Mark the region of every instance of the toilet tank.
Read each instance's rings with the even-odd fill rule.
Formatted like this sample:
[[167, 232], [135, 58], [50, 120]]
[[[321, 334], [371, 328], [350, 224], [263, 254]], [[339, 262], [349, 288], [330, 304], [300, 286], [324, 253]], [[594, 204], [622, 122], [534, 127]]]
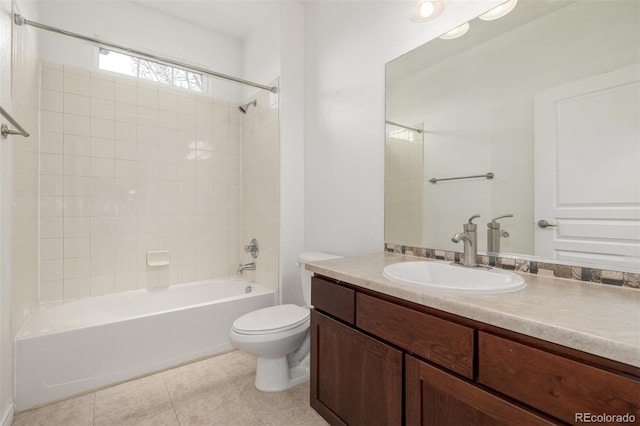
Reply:
[[305, 264], [309, 262], [319, 261], [333, 259], [343, 257], [341, 256], [318, 252], [306, 252], [299, 255], [300, 279], [305, 305], [309, 306], [311, 302], [310, 298], [311, 284], [311, 278], [313, 274], [305, 269]]

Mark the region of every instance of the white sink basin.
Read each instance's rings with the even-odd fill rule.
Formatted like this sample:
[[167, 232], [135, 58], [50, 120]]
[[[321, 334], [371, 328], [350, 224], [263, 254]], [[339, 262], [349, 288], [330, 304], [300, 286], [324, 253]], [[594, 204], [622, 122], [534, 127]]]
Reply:
[[451, 292], [481, 294], [511, 292], [524, 288], [526, 284], [522, 277], [511, 272], [500, 269], [478, 267], [474, 268], [427, 261], [398, 262], [387, 266], [383, 269], [383, 276], [391, 281], [427, 289], [432, 289]]

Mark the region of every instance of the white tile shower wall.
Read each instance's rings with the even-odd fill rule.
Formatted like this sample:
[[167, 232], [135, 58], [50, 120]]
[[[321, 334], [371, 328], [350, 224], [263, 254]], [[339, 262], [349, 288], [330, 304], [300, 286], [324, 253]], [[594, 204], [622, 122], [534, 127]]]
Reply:
[[[16, 136], [12, 137], [13, 149], [13, 195], [12, 246], [13, 250], [12, 263], [12, 295], [13, 329], [14, 335], [22, 326], [30, 310], [38, 301], [38, 265], [38, 173], [39, 137], [38, 124], [38, 90], [39, 68], [35, 41], [31, 30], [22, 31], [14, 30], [13, 42], [12, 97], [13, 116], [30, 133], [29, 137]], [[56, 273], [51, 269], [50, 274]]]
[[411, 241], [411, 244], [418, 245], [423, 241], [423, 221], [422, 217], [423, 205], [422, 187], [424, 178], [423, 155], [423, 141], [409, 141], [386, 136], [385, 171], [385, 241]]
[[[104, 73], [48, 63], [42, 66], [41, 91], [42, 128], [40, 241], [41, 245], [41, 301], [60, 300], [182, 283], [233, 274], [239, 261], [238, 246], [240, 239], [240, 112], [226, 102], [168, 87]], [[147, 267], [146, 252], [151, 250], [170, 250], [170, 265], [165, 267]]]
[[[253, 237], [259, 241], [260, 253], [256, 261], [256, 271], [247, 273], [252, 275], [256, 281], [279, 292], [279, 242], [280, 182], [279, 172], [280, 168], [279, 155], [279, 104], [277, 95], [266, 91], [261, 91], [251, 98], [257, 100], [257, 106], [249, 108], [242, 119], [242, 213], [242, 244], [248, 244]], [[242, 261], [247, 262], [255, 261], [247, 254], [243, 254]], [[278, 86], [278, 80], [270, 82], [270, 86]]]

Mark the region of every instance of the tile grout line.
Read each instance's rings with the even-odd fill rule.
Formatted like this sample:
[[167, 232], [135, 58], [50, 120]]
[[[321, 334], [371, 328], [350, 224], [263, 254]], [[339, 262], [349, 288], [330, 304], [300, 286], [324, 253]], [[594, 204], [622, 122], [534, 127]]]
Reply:
[[96, 422], [96, 406], [97, 392], [94, 392], [93, 395], [93, 419], [92, 424], [95, 426]]
[[[243, 392], [240, 382], [239, 377], [235, 377], [230, 376], [227, 372], [227, 370], [222, 371], [229, 381], [238, 392], [241, 396]], [[252, 413], [252, 417], [256, 418], [260, 418], [260, 414], [253, 405], [248, 407], [248, 410]], [[252, 382], [255, 377], [255, 369], [253, 369], [252, 376]], [[241, 353], [237, 350], [236, 357]]]
[[164, 376], [160, 376], [161, 379], [166, 391], [170, 401], [173, 411], [179, 426], [181, 425], [180, 419], [176, 410], [175, 407], [173, 400], [167, 386]]

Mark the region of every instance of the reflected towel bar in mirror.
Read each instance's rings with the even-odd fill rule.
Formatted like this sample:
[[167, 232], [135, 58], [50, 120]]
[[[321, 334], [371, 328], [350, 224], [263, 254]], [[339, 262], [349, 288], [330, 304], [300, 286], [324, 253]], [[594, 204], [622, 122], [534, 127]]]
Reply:
[[388, 124], [408, 130], [413, 131], [414, 131], [420, 134], [424, 132], [424, 130], [422, 129], [412, 127], [394, 122], [387, 120], [386, 119], [385, 123]]
[[459, 177], [443, 178], [435, 179], [437, 178], [431, 178], [429, 181], [430, 183], [435, 184], [440, 181], [458, 180], [461, 179], [481, 178], [483, 177], [489, 180], [494, 178], [494, 174], [491, 172], [488, 173], [480, 175], [476, 175]]

